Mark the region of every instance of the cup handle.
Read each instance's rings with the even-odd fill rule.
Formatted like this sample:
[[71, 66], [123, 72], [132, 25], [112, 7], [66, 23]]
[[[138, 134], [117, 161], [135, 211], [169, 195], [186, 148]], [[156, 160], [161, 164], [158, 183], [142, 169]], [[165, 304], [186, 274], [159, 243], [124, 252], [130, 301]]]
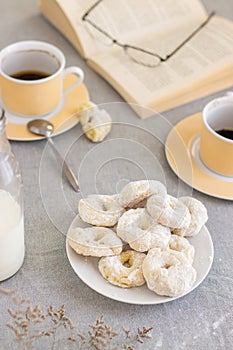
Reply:
[[75, 67], [76, 66], [72, 66], [64, 69], [63, 74], [63, 80], [69, 74], [74, 74], [80, 78], [74, 83], [63, 91], [64, 94], [68, 93], [70, 91], [83, 82], [84, 78], [84, 73], [81, 68]]

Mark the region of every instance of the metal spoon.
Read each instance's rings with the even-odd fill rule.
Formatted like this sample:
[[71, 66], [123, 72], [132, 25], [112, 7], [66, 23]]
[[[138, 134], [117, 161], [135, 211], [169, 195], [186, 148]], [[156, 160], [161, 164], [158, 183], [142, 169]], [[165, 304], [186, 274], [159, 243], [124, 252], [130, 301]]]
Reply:
[[77, 180], [73, 172], [68, 165], [57, 149], [53, 141], [50, 137], [53, 132], [54, 128], [53, 124], [50, 122], [46, 120], [40, 119], [36, 119], [31, 121], [27, 124], [27, 129], [28, 127], [29, 131], [37, 135], [44, 136], [45, 136], [52, 147], [53, 150], [55, 155], [62, 165], [63, 167], [64, 173], [66, 176], [69, 182], [75, 191], [78, 192], [79, 190], [79, 185]]

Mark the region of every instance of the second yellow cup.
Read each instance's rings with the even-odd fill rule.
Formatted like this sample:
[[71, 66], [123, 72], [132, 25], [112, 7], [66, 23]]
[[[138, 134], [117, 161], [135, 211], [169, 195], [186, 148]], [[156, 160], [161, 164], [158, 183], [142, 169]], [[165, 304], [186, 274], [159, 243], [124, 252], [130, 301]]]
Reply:
[[202, 160], [208, 168], [219, 174], [232, 177], [233, 175], [233, 96], [226, 96], [210, 101], [205, 107], [203, 111], [202, 126], [200, 142], [200, 155]]

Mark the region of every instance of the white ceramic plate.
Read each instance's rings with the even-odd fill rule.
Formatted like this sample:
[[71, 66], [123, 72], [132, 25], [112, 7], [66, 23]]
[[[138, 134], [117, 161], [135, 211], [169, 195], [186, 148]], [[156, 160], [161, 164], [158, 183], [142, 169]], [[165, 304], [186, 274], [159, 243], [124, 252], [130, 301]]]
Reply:
[[[140, 287], [129, 288], [131, 289], [122, 288], [112, 285], [103, 278], [98, 269], [98, 258], [90, 257], [85, 257], [77, 254], [69, 245], [66, 239], [66, 251], [70, 263], [75, 272], [82, 281], [91, 288], [102, 295], [115, 300], [127, 303], [144, 305], [149, 304], [158, 304], [168, 302], [178, 298], [175, 298], [160, 296], [151, 291], [147, 288], [146, 284]], [[190, 243], [195, 247], [195, 252], [194, 267], [197, 272], [197, 279], [191, 290], [183, 295], [187, 294], [196, 288], [204, 279], [207, 275], [211, 267], [213, 261], [214, 251], [212, 240], [209, 232], [207, 228], [204, 226], [200, 233], [195, 237], [189, 239]], [[67, 238], [69, 235], [70, 230], [80, 225], [81, 220], [78, 215], [73, 221], [68, 231]]]

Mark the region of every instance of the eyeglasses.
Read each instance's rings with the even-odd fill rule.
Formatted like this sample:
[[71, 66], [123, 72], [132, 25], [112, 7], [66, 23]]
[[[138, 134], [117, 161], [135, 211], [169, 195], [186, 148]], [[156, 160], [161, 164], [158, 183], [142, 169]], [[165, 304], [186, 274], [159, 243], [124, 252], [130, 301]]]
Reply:
[[85, 13], [82, 17], [82, 21], [86, 22], [96, 31], [109, 42], [106, 42], [111, 45], [116, 45], [119, 47], [121, 47], [131, 60], [138, 64], [148, 67], [157, 67], [161, 62], [165, 62], [169, 60], [173, 56], [188, 42], [206, 25], [215, 14], [215, 12], [211, 12], [208, 16], [204, 22], [203, 22], [190, 34], [172, 51], [164, 57], [163, 57], [158, 54], [154, 52], [149, 51], [143, 48], [128, 44], [122, 43], [115, 38], [108, 32], [106, 31], [89, 18], [89, 17], [92, 12], [103, 0], [99, 0], [93, 4]]

